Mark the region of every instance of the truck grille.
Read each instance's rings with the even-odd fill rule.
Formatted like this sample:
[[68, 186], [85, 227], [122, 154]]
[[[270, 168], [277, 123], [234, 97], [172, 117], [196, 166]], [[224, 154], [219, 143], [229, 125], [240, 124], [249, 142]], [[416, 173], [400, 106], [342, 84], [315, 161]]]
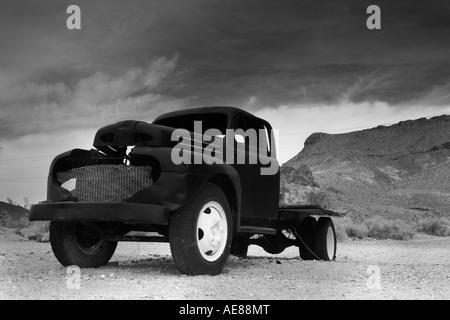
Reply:
[[130, 197], [135, 193], [152, 185], [152, 178], [151, 176], [152, 170], [150, 166], [103, 165], [93, 165], [84, 167], [76, 168], [63, 172], [56, 173], [57, 181], [75, 197], [81, 202], [119, 202]]

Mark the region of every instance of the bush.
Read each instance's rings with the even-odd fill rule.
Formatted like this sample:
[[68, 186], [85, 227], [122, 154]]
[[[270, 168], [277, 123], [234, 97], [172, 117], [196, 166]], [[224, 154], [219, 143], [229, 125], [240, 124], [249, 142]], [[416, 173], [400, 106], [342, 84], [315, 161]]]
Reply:
[[414, 234], [414, 228], [404, 221], [400, 220], [386, 219], [380, 216], [376, 216], [358, 223], [346, 218], [342, 220], [346, 233], [349, 237], [361, 239], [368, 237], [378, 239], [411, 240]]
[[35, 221], [30, 223], [30, 225], [24, 228], [20, 229], [19, 234], [24, 237], [30, 240], [33, 240], [41, 242], [45, 242], [49, 241], [49, 227], [50, 223], [47, 221]]
[[15, 233], [20, 235], [25, 238], [38, 241], [45, 242], [49, 240], [49, 221], [29, 221], [27, 217], [24, 216], [18, 217], [7, 216], [0, 220], [0, 225], [7, 228], [16, 229]]
[[31, 222], [29, 221], [27, 217], [22, 216], [19, 218], [14, 219], [12, 216], [7, 216], [1, 221], [1, 225], [7, 228], [15, 228], [13, 229], [23, 228], [29, 226]]
[[419, 220], [418, 223], [417, 231], [425, 233], [430, 235], [441, 236], [450, 236], [450, 220], [449, 220], [445, 218], [440, 218], [434, 217], [432, 218], [427, 218]]
[[394, 220], [390, 219], [386, 219], [378, 216], [376, 217], [370, 218], [364, 222], [369, 230], [368, 235], [369, 237], [377, 239], [384, 239], [405, 240], [409, 240], [413, 238], [414, 232], [412, 226], [408, 225], [405, 221], [397, 219]]
[[345, 230], [348, 236], [351, 237], [362, 239], [367, 237], [369, 232], [368, 228], [367, 227], [364, 223], [358, 224], [352, 222], [348, 224], [347, 224], [345, 228]]
[[337, 219], [333, 219], [333, 221], [335, 229], [337, 241], [341, 242], [346, 240], [348, 237], [345, 228], [345, 224], [340, 220], [343, 220], [339, 218]]

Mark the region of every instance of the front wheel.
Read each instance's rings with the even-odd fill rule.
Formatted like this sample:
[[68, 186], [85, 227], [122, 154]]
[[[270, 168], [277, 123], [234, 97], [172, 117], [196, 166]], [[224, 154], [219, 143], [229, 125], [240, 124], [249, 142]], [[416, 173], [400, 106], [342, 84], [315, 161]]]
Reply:
[[117, 245], [117, 241], [106, 241], [99, 237], [96, 230], [79, 222], [53, 221], [50, 224], [50, 241], [52, 249], [58, 261], [64, 266], [76, 265], [82, 268], [97, 268], [107, 263], [114, 253]]
[[196, 275], [202, 274], [215, 275], [221, 272], [227, 260], [230, 250], [232, 238], [232, 222], [230, 206], [222, 190], [217, 186], [207, 182], [199, 191], [197, 195], [184, 207], [172, 213], [169, 226], [169, 241], [173, 259], [178, 270], [183, 274]]

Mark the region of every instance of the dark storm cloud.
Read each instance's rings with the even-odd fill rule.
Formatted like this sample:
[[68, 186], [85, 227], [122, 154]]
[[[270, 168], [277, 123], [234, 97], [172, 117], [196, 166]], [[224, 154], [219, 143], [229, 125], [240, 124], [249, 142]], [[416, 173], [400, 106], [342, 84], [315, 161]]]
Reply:
[[[0, 134], [13, 136], [70, 126], [96, 126], [102, 118], [112, 119], [145, 115], [150, 118], [161, 109], [223, 104], [258, 108], [294, 104], [331, 104], [346, 100], [352, 102], [383, 101], [400, 108], [413, 102], [441, 105], [449, 103], [450, 54], [450, 6], [446, 0], [429, 2], [405, 0], [375, 2], [381, 7], [382, 29], [369, 31], [366, 27], [366, 8], [373, 3], [365, 0], [319, 1], [232, 0], [138, 1], [80, 1], [3, 1], [0, 5], [0, 120]], [[67, 5], [77, 3], [82, 9], [82, 30], [69, 32], [65, 27]]]
[[165, 97], [153, 91], [164, 78], [171, 74], [176, 65], [177, 55], [170, 59], [160, 58], [153, 61], [146, 67], [129, 69], [120, 74], [112, 76], [102, 72], [97, 72], [70, 85], [63, 82], [49, 84], [45, 83], [38, 84], [30, 82], [15, 86], [8, 91], [4, 90], [0, 96], [0, 104], [4, 107], [0, 108], [0, 134], [3, 139], [17, 136], [42, 132], [53, 132], [75, 128], [79, 129], [96, 127], [126, 118], [130, 118], [151, 120], [162, 112], [182, 107], [184, 103], [175, 98]]
[[[191, 67], [191, 72], [186, 74], [186, 78], [179, 79], [180, 87], [175, 89], [175, 93], [182, 95], [199, 93], [196, 97], [200, 103], [242, 103], [251, 96], [257, 96], [262, 105], [275, 106], [285, 103], [332, 103], [344, 97], [352, 101], [385, 101], [392, 104], [408, 103], [449, 82], [450, 48], [447, 38], [450, 33], [449, 5], [442, 1], [434, 2], [430, 6], [418, 1], [379, 2], [382, 12], [382, 30], [370, 31], [365, 27], [369, 2], [361, 1], [293, 1], [273, 2], [247, 1], [243, 4], [216, 8], [200, 23], [213, 30], [207, 33], [202, 32], [200, 27], [189, 32], [191, 46], [183, 46], [180, 52], [184, 63]], [[168, 92], [174, 92], [174, 87], [167, 87]], [[269, 5], [259, 6], [262, 2]]]

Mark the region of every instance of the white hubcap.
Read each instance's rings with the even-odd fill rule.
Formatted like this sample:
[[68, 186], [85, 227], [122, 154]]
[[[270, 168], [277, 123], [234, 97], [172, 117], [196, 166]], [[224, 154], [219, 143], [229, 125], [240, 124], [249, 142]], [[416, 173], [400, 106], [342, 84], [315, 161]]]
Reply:
[[226, 245], [228, 234], [227, 225], [227, 221], [224, 209], [222, 207], [217, 201], [210, 201], [203, 206], [199, 213], [197, 224], [197, 242], [199, 250], [203, 258], [211, 262], [215, 261], [221, 257]]

